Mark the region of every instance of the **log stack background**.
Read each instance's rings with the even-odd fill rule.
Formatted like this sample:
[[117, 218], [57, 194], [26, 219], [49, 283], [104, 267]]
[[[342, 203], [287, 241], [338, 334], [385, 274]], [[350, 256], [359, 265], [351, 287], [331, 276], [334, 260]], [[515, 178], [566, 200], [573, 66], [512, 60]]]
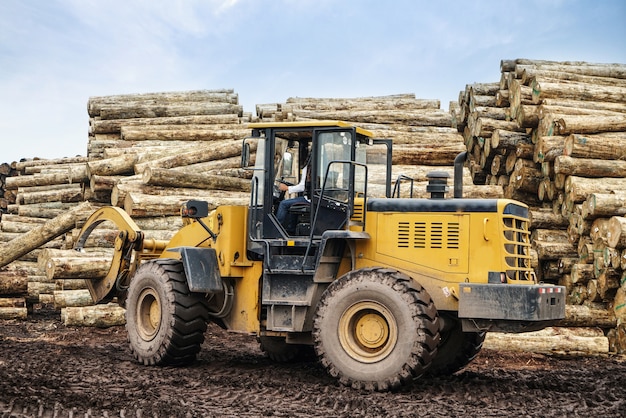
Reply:
[[626, 212], [626, 65], [541, 61], [519, 59], [501, 61], [501, 80], [491, 83], [467, 85], [459, 95], [458, 106], [451, 110], [458, 130], [463, 136], [466, 147], [471, 156], [470, 168], [475, 183], [503, 185], [505, 196], [523, 201], [531, 207], [531, 229], [536, 273], [541, 281], [567, 286], [569, 308], [579, 316], [592, 315], [584, 321], [604, 328], [614, 351], [626, 351], [626, 220], [623, 216]]
[[[448, 111], [441, 110], [439, 100], [419, 99], [413, 94], [351, 98], [288, 98], [285, 102], [256, 105], [256, 115], [244, 114], [236, 93], [230, 89], [91, 97], [88, 102], [89, 128], [86, 156], [49, 160], [28, 160], [0, 166], [1, 246], [37, 227], [55, 222], [56, 217], [87, 201], [90, 212], [102, 205], [122, 206], [151, 238], [168, 239], [183, 225], [178, 215], [180, 203], [191, 198], [207, 199], [214, 207], [221, 204], [247, 204], [250, 173], [239, 169], [241, 139], [249, 134], [248, 123], [258, 121], [300, 121], [316, 119], [346, 120], [372, 131], [376, 137], [393, 139], [393, 179], [403, 174], [416, 180], [414, 197], [426, 197], [426, 174], [433, 170], [453, 172], [453, 160], [460, 151], [468, 150], [471, 157], [464, 171], [465, 195], [475, 197], [512, 197], [531, 206], [534, 266], [541, 281], [567, 285], [569, 325], [601, 327], [608, 336], [613, 351], [626, 351], [626, 235], [624, 223], [626, 192], [626, 65], [606, 64], [514, 60], [501, 62], [501, 80], [467, 85]], [[83, 318], [85, 324], [107, 325], [94, 317], [121, 321], [116, 307], [91, 307], [97, 314], [90, 313], [83, 280], [101, 273], [81, 271], [83, 264], [94, 266], [109, 251], [115, 235], [114, 226], [103, 225], [92, 234], [83, 257], [86, 264], [69, 256], [86, 215], [77, 213], [73, 227], [0, 268], [0, 315], [22, 318], [35, 304], [50, 304], [66, 318]]]

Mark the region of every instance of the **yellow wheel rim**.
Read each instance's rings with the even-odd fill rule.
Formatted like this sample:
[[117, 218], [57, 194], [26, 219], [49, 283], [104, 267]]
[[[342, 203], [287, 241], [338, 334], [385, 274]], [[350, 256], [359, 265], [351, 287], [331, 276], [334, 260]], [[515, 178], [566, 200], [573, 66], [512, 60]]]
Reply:
[[383, 305], [374, 301], [361, 301], [350, 306], [341, 316], [339, 322], [339, 339], [344, 350], [354, 359], [364, 363], [372, 363], [380, 361], [387, 357], [397, 343], [398, 335], [397, 325], [395, 319], [389, 310]]
[[145, 289], [141, 292], [137, 306], [137, 329], [139, 334], [144, 340], [148, 341], [154, 338], [160, 328], [161, 318], [161, 308], [158, 296], [154, 290], [155, 289]]

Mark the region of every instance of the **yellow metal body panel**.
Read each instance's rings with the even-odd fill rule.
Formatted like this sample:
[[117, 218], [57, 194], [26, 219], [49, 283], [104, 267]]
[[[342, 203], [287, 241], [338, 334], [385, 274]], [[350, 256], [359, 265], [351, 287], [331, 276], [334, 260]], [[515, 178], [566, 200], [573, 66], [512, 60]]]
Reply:
[[238, 332], [255, 333], [260, 330], [259, 313], [259, 283], [262, 273], [262, 262], [248, 260], [246, 256], [247, 224], [247, 218], [248, 208], [244, 206], [220, 206], [207, 217], [203, 219], [208, 228], [212, 230], [217, 236], [215, 242], [198, 221], [192, 221], [178, 231], [161, 255], [162, 258], [180, 258], [180, 253], [168, 249], [182, 246], [207, 247], [216, 249], [221, 278], [225, 280], [232, 279], [234, 296], [232, 308], [229, 315], [223, 319], [229, 330]]
[[[421, 284], [430, 294], [438, 310], [458, 310], [459, 283], [465, 282], [480, 283], [488, 283], [489, 272], [502, 272], [507, 270], [504, 253], [502, 211], [505, 205], [512, 201], [502, 200], [498, 205], [498, 212], [460, 212], [456, 213], [418, 212], [367, 212], [366, 230], [373, 239], [356, 241], [356, 262], [355, 269], [378, 266], [393, 268], [405, 273]], [[345, 274], [350, 268], [346, 258], [341, 265], [339, 275]], [[508, 283], [529, 284], [526, 280], [514, 281], [508, 280]]]

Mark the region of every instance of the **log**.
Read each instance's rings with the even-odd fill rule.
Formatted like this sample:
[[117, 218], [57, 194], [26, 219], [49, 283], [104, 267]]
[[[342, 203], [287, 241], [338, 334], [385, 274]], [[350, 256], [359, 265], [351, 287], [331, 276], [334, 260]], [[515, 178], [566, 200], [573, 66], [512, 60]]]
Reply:
[[[53, 292], [55, 291], [55, 283], [37, 282], [28, 282], [27, 299], [29, 302], [38, 303], [42, 300], [41, 295], [50, 295], [50, 299], [53, 299]], [[53, 304], [53, 300], [51, 301]]]
[[232, 140], [242, 139], [250, 134], [250, 130], [246, 128], [218, 130], [213, 127], [205, 125], [190, 125], [179, 127], [149, 126], [123, 126], [121, 129], [121, 136], [123, 140], [130, 141], [158, 140], [165, 141], [174, 140], [181, 141], [209, 141]]
[[100, 109], [105, 105], [109, 105], [131, 103], [146, 103], [150, 104], [165, 103], [169, 104], [193, 102], [202, 102], [225, 103], [238, 104], [238, 96], [233, 89], [212, 89], [210, 90], [176, 91], [172, 92], [164, 92], [133, 94], [129, 94], [102, 96], [93, 96], [89, 98], [87, 106], [90, 117], [100, 116]]
[[72, 307], [89, 306], [94, 304], [93, 300], [88, 289], [80, 289], [78, 290], [62, 290], [64, 291], [55, 290], [53, 291], [54, 299], [54, 308], [58, 310], [64, 308], [68, 307]]
[[81, 255], [76, 251], [76, 256], [70, 257], [59, 257], [51, 256], [47, 259], [45, 272], [48, 279], [101, 279], [107, 275], [111, 266], [111, 257]]
[[148, 118], [122, 119], [100, 120], [90, 120], [90, 133], [95, 134], [102, 134], [111, 133], [120, 134], [122, 126], [130, 127], [131, 126], [177, 125], [181, 126], [192, 125], [202, 125], [239, 124], [239, 117], [235, 114], [224, 114], [222, 115], [202, 115], [190, 116], [170, 117]]
[[566, 305], [565, 314], [565, 318], [557, 323], [556, 326], [563, 327], [598, 327], [606, 329], [615, 327], [617, 323], [616, 313], [613, 310], [590, 307], [585, 305]]
[[[193, 151], [181, 153], [180, 154], [154, 160], [144, 163], [139, 163], [135, 165], [135, 173], [142, 174], [146, 167], [165, 168], [170, 168], [184, 166], [197, 163], [222, 159], [241, 155], [242, 149], [241, 142], [237, 141], [228, 140], [216, 142], [209, 148], [201, 148]], [[250, 144], [252, 152], [256, 151], [256, 142]]]
[[578, 158], [605, 159], [610, 160], [618, 159], [621, 160], [626, 160], [626, 132], [614, 134], [601, 134], [591, 135], [571, 134], [565, 140], [563, 148], [563, 155]]
[[587, 100], [591, 101], [621, 103], [626, 103], [626, 87], [595, 85], [575, 82], [567, 83], [544, 82], [535, 79], [531, 84], [532, 90], [532, 99], [533, 103], [538, 104], [544, 99], [548, 98], [571, 99], [579, 99], [583, 97]]
[[91, 205], [87, 202], [83, 202], [66, 212], [54, 218], [5, 244], [0, 246], [0, 267], [5, 266], [15, 260], [49, 241], [50, 241], [75, 227], [77, 221], [85, 221], [92, 211]]
[[26, 301], [24, 297], [0, 297], [0, 308], [19, 308], [26, 307]]
[[556, 157], [563, 155], [565, 146], [564, 142], [566, 138], [562, 136], [544, 136], [539, 138], [535, 145], [535, 149], [533, 159], [536, 163], [542, 163], [548, 161], [554, 161]]
[[[189, 196], [160, 196], [144, 195], [136, 193], [128, 193], [125, 198], [124, 205], [125, 210], [131, 217], [145, 217], [175, 215], [180, 213], [181, 204], [191, 199]], [[248, 193], [226, 192], [231, 194], [218, 196], [213, 192], [206, 195], [197, 194], [196, 199], [203, 200], [207, 200], [209, 204], [209, 210], [213, 210], [222, 205], [248, 205], [250, 197]]]
[[20, 204], [27, 204], [25, 205], [44, 203], [50, 202], [73, 203], [79, 202], [83, 200], [83, 190], [80, 184], [69, 184], [61, 189], [52, 189], [43, 191], [27, 192], [19, 195]]
[[88, 157], [80, 156], [75, 157], [71, 157], [56, 159], [36, 159], [24, 161], [17, 162], [15, 165], [15, 170], [21, 172], [25, 170], [29, 167], [44, 166], [59, 166], [65, 164], [72, 164], [85, 163], [89, 160]]
[[555, 260], [566, 257], [572, 257], [577, 255], [576, 248], [569, 241], [563, 242], [553, 242], [535, 241], [533, 243], [533, 247], [537, 252], [538, 256], [540, 260]]
[[594, 278], [594, 266], [591, 264], [577, 263], [572, 266], [571, 271], [571, 275], [570, 273], [572, 283], [577, 284], [585, 284], [590, 280]]
[[161, 103], [150, 104], [138, 102], [130, 102], [127, 104], [105, 105], [101, 107], [99, 114], [101, 120], [117, 119], [151, 118], [202, 115], [235, 114], [241, 116], [243, 112], [242, 106], [234, 104], [222, 103], [213, 103], [189, 102], [182, 104], [159, 104]]
[[622, 178], [626, 177], [626, 161], [616, 160], [608, 160], [576, 158], [562, 155], [555, 158], [554, 163], [554, 169], [556, 173], [561, 173], [567, 175], [573, 175], [597, 178], [598, 177], [613, 177]]
[[32, 217], [36, 217], [44, 219], [49, 219], [57, 216], [76, 206], [76, 203], [51, 202], [43, 202], [45, 203], [29, 204], [20, 204], [17, 213], [21, 216]]
[[515, 166], [511, 174], [510, 181], [510, 185], [520, 191], [536, 194], [543, 176], [540, 170], [536, 168], [536, 164], [529, 160], [521, 159], [517, 159]]
[[618, 288], [620, 287], [620, 280], [621, 274], [616, 271], [617, 270], [611, 268], [607, 268], [597, 277], [598, 292], [603, 301], [611, 301], [614, 297]]
[[85, 164], [79, 166], [48, 174], [41, 174], [7, 177], [5, 181], [6, 188], [11, 189], [15, 189], [19, 187], [44, 186], [59, 184], [65, 184], [80, 183], [88, 181], [88, 178]]
[[606, 355], [609, 350], [609, 344], [601, 329], [586, 329], [583, 331], [577, 328], [572, 329], [566, 328], [558, 328], [550, 327], [543, 330], [518, 334], [512, 334], [491, 332], [487, 333], [483, 348], [502, 351], [508, 351], [542, 353], [550, 354], [555, 353], [564, 353], [580, 355]]
[[55, 290], [75, 290], [88, 289], [87, 283], [86, 283], [85, 279], [63, 279], [59, 280], [55, 280]]
[[429, 126], [450, 127], [452, 126], [450, 113], [443, 110], [437, 109], [431, 109], [399, 112], [396, 110], [372, 110], [322, 111], [297, 109], [293, 109], [293, 114], [296, 118], [329, 120], [343, 120], [348, 122], [369, 123], [398, 124], [403, 124], [419, 126]]
[[189, 171], [153, 168], [148, 167], [144, 170], [142, 180], [144, 184], [158, 186], [170, 187], [193, 188], [209, 190], [221, 190], [251, 192], [251, 184], [249, 180], [224, 176], [220, 176]]
[[626, 178], [614, 178], [610, 177], [598, 178], [591, 178], [576, 176], [568, 176], [565, 183], [565, 192], [572, 195], [572, 200], [578, 203], [586, 200], [588, 196], [594, 193], [616, 193], [620, 191], [626, 191]]
[[626, 248], [626, 218], [623, 216], [614, 216], [609, 219], [607, 226], [608, 230], [607, 235], [607, 242], [608, 246], [617, 249], [622, 249]]
[[441, 145], [431, 144], [427, 146], [420, 147], [413, 145], [405, 145], [403, 144], [393, 147], [392, 165], [420, 165], [443, 166], [449, 166], [453, 165], [454, 160], [459, 153], [465, 151], [465, 146], [460, 142], [455, 144], [445, 144]]
[[87, 163], [87, 170], [90, 177], [95, 175], [106, 176], [129, 174], [133, 173], [135, 164], [138, 158], [136, 154], [132, 153], [128, 153], [115, 157], [106, 159], [91, 161]]
[[85, 326], [101, 328], [106, 328], [114, 326], [121, 326], [125, 324], [125, 309], [118, 305], [110, 303], [106, 305], [99, 305], [79, 307], [67, 307], [61, 309], [61, 321], [67, 326]]
[[0, 269], [0, 295], [16, 295], [23, 294], [27, 293], [28, 287], [28, 275], [22, 272], [16, 271], [8, 271], [5, 269]]
[[14, 319], [25, 320], [27, 317], [27, 313], [28, 309], [24, 306], [25, 307], [0, 307], [0, 320]]
[[594, 219], [600, 217], [621, 216], [626, 215], [626, 190], [624, 191], [620, 191], [613, 194], [605, 193], [593, 193], [589, 195], [586, 201], [586, 206], [587, 210], [584, 217], [586, 219]]
[[221, 190], [204, 190], [200, 189], [171, 187], [147, 185], [142, 182], [133, 181], [127, 182], [119, 182], [114, 188], [111, 193], [111, 204], [114, 206], [123, 207], [126, 196], [130, 193], [158, 196], [170, 196], [174, 195], [187, 197], [187, 200], [196, 199], [205, 199], [209, 196], [215, 197], [224, 196], [228, 196], [233, 192]]
[[563, 71], [540, 69], [532, 66], [518, 65], [516, 68], [516, 74], [521, 80], [523, 84], [530, 85], [534, 79], [547, 80], [557, 80], [579, 82], [589, 84], [614, 86], [618, 85], [626, 88], [626, 83], [622, 79], [610, 77], [586, 75]]
[[556, 214], [550, 209], [535, 209], [531, 208], [529, 212], [530, 218], [530, 228], [534, 229], [537, 228], [562, 228], [567, 226], [569, 222], [567, 218], [566, 218], [560, 214]]
[[622, 114], [616, 114], [611, 116], [593, 115], [562, 115], [556, 122], [556, 131], [561, 135], [567, 135], [576, 133], [581, 134], [593, 134], [605, 132], [619, 132], [626, 131], [626, 115]]

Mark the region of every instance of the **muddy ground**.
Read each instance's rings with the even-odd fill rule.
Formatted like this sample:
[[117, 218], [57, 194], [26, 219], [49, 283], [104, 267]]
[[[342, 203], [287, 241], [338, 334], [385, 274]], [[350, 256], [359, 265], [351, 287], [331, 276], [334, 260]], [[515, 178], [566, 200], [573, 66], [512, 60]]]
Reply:
[[275, 364], [265, 357], [252, 337], [229, 334], [210, 324], [203, 348], [196, 364], [182, 368], [140, 366], [133, 361], [127, 347], [125, 330], [122, 326], [105, 329], [65, 327], [58, 319], [58, 313], [39, 312], [24, 321], [0, 320], [0, 412], [2, 417], [60, 416], [183, 417], [216, 417], [233, 416], [256, 417], [405, 417], [409, 416], [432, 417], [622, 417], [626, 416], [626, 362], [623, 357], [560, 357], [484, 350], [470, 366], [450, 377], [418, 381], [410, 387], [394, 393], [370, 393], [339, 386], [316, 361], [291, 364]]

